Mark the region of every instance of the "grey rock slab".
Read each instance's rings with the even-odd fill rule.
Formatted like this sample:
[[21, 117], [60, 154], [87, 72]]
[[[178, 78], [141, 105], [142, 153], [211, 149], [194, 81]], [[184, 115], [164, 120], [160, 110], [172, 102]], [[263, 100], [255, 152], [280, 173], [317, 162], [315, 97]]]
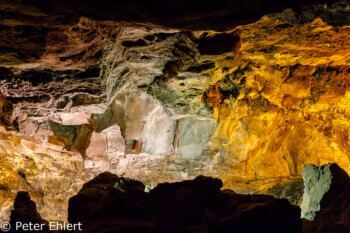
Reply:
[[171, 117], [173, 114], [171, 110], [161, 106], [157, 106], [153, 111], [149, 113], [144, 127], [143, 134], [143, 145], [142, 152], [146, 153], [160, 155], [158, 154], [170, 153], [174, 152], [173, 140], [174, 140], [176, 125], [176, 120]]
[[183, 115], [176, 117], [177, 121], [177, 126], [175, 140], [174, 144], [176, 153], [178, 153], [184, 158], [191, 159], [195, 159], [201, 157], [203, 151], [205, 146], [214, 132], [216, 123], [214, 119], [207, 118], [198, 116], [194, 116], [190, 115], [190, 116]]

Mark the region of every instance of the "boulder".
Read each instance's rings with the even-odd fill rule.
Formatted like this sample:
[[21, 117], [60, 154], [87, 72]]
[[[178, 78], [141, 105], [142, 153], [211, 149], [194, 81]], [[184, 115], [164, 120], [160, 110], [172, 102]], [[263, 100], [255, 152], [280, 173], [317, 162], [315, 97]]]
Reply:
[[144, 126], [148, 115], [155, 107], [159, 105], [155, 99], [150, 95], [144, 92], [140, 91], [131, 91], [127, 93], [119, 93], [115, 96], [111, 102], [111, 109], [113, 113], [116, 120], [121, 127], [122, 135], [126, 140], [135, 140], [139, 141], [142, 139], [143, 131]]
[[268, 194], [280, 199], [285, 198], [289, 200], [291, 204], [296, 205], [300, 205], [302, 201], [302, 199], [304, 192], [304, 184], [302, 179], [301, 178], [297, 178], [290, 181], [280, 183], [268, 190], [267, 193]]
[[93, 160], [97, 159], [99, 157], [106, 157], [107, 155], [107, 141], [106, 134], [102, 133], [92, 132], [91, 139], [90, 137], [90, 142], [85, 155], [87, 159]]
[[[114, 130], [109, 130], [109, 133], [105, 132], [100, 132], [112, 126], [117, 122], [110, 107], [106, 107], [103, 105], [90, 105], [87, 107], [80, 107], [72, 109], [73, 113], [65, 113], [55, 114], [54, 119], [49, 121], [51, 130], [55, 136], [63, 136], [67, 141], [65, 145], [66, 149], [79, 151], [82, 155], [86, 155], [90, 159], [99, 156], [107, 156], [107, 134], [112, 135]], [[120, 130], [118, 132], [114, 132], [120, 135]], [[118, 147], [122, 149], [122, 146]]]
[[317, 167], [311, 164], [307, 164], [303, 169], [303, 177], [305, 186], [303, 200], [301, 205], [302, 213], [302, 218], [306, 219], [304, 222], [303, 232], [308, 233], [314, 232], [321, 233], [341, 233], [350, 232], [350, 208], [349, 210], [350, 202], [350, 179], [346, 172], [336, 164], [329, 164], [319, 167]]
[[105, 133], [107, 138], [107, 153], [109, 154], [113, 154], [117, 153], [121, 154], [125, 152], [125, 141], [121, 134], [121, 131], [119, 125], [115, 124], [103, 130], [102, 133]]

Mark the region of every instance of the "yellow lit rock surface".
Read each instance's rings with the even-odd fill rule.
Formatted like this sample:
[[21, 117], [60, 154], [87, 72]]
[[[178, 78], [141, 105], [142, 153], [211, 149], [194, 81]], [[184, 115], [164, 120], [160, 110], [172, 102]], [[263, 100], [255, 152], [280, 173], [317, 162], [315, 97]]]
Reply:
[[231, 169], [221, 176], [225, 186], [240, 191], [255, 189], [264, 192], [284, 178], [295, 178], [301, 176], [303, 166], [310, 163], [320, 166], [334, 161], [350, 174], [349, 160], [350, 150], [349, 140], [350, 126], [349, 104], [350, 98], [349, 86], [350, 74], [350, 27], [331, 27], [319, 19], [305, 25], [297, 26], [265, 16], [259, 21], [250, 25], [240, 26], [241, 34], [241, 52], [238, 67], [235, 60], [222, 59], [216, 62], [216, 70], [211, 78], [211, 84], [204, 94], [203, 101], [211, 105], [218, 125], [214, 136], [227, 138], [225, 143], [214, 138], [210, 141], [212, 148], [221, 147], [225, 149], [226, 163], [230, 163]]
[[67, 202], [70, 196], [75, 194], [81, 188], [82, 184], [94, 176], [93, 173], [87, 172], [84, 167], [82, 158], [80, 154], [72, 152], [62, 151], [62, 147], [47, 143], [40, 145], [34, 142], [18, 138], [12, 135], [4, 129], [1, 125], [0, 130], [1, 138], [0, 142], [1, 146], [0, 159], [1, 166], [0, 173], [0, 207], [1, 209], [0, 220], [4, 221], [8, 219], [17, 192], [24, 190], [29, 191], [32, 198], [36, 203], [41, 215], [48, 219], [63, 220], [67, 219]]

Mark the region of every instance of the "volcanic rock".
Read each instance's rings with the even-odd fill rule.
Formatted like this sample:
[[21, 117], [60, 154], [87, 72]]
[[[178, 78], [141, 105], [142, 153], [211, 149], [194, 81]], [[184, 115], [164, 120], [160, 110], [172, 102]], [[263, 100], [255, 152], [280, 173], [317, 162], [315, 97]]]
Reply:
[[0, 94], [0, 124], [7, 127], [12, 126], [11, 116], [13, 111], [13, 106], [11, 102], [6, 99], [6, 96], [1, 93]]
[[[27, 191], [37, 205], [38, 212], [47, 220], [67, 221], [68, 199], [79, 191], [84, 183], [104, 171], [155, 185], [162, 183], [189, 180], [201, 175], [220, 178], [224, 187], [239, 193], [253, 194], [268, 193], [280, 198], [287, 197], [293, 204], [300, 203], [302, 168], [309, 163], [321, 166], [330, 162], [336, 163], [350, 175], [349, 112], [349, 51], [349, 1], [303, 7], [320, 1], [216, 1], [208, 0], [174, 1], [107, 1], [5, 0], [0, 3], [0, 67], [0, 91], [14, 104], [11, 120], [4, 119], [7, 125], [13, 124], [13, 128], [0, 126], [0, 221], [8, 221], [16, 192]], [[2, 110], [5, 116], [11, 115], [11, 106], [4, 104]], [[225, 29], [222, 31], [193, 31], [192, 29]], [[102, 21], [108, 18], [119, 22]], [[268, 12], [278, 12], [261, 17]], [[286, 7], [294, 7], [281, 12]]]
[[303, 224], [303, 232], [313, 232], [322, 233], [331, 232], [344, 233], [350, 231], [350, 225], [348, 220], [350, 216], [349, 206], [350, 200], [350, 179], [346, 172], [336, 164], [328, 164], [321, 167], [317, 167], [311, 164], [308, 165], [303, 168], [303, 177], [305, 184], [305, 189], [303, 199], [301, 206], [302, 212], [302, 216], [305, 220]]

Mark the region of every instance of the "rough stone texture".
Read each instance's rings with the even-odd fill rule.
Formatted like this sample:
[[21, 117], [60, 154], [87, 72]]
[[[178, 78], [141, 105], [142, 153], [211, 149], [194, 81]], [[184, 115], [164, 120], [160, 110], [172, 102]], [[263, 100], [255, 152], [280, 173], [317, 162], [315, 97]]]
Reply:
[[12, 103], [6, 99], [6, 96], [1, 93], [0, 94], [0, 123], [1, 125], [9, 127], [12, 126], [11, 115], [12, 115], [13, 107]]
[[349, 232], [350, 228], [350, 225], [348, 220], [350, 216], [349, 206], [350, 198], [350, 179], [346, 172], [336, 164], [328, 164], [318, 168], [310, 164], [303, 169], [303, 177], [305, 184], [305, 189], [303, 198], [303, 202], [301, 206], [302, 212], [302, 217], [308, 220], [314, 220], [312, 221], [303, 221], [303, 232], [309, 233], [314, 232], [324, 233], [329, 232], [333, 232], [342, 233]]
[[[153, 109], [156, 105], [156, 101], [149, 95], [143, 92], [130, 92], [115, 96], [117, 97], [112, 101], [111, 106], [116, 118], [120, 126], [121, 126], [122, 134], [126, 140], [141, 140], [142, 138], [145, 119], [147, 116]], [[114, 105], [121, 103], [124, 105], [122, 110], [117, 109]]]
[[199, 39], [199, 43], [198, 47], [199, 51], [202, 55], [219, 55], [225, 53], [232, 52], [237, 54], [239, 52], [241, 44], [240, 41], [240, 32], [238, 31], [233, 31], [229, 32], [221, 33], [216, 33], [208, 36], [207, 34], [203, 33]]
[[297, 178], [290, 181], [284, 182], [282, 182], [268, 190], [266, 194], [271, 195], [277, 198], [285, 198], [289, 200], [291, 204], [300, 206], [302, 202], [304, 193], [304, 184], [303, 179], [299, 178]]
[[[209, 78], [209, 73], [215, 67], [211, 66], [197, 70], [190, 69], [208, 61], [208, 59], [200, 57], [196, 40], [192, 34], [180, 32], [175, 30], [163, 30], [159, 29], [149, 30], [142, 28], [132, 28], [128, 27], [123, 29], [120, 33], [115, 43], [110, 47], [109, 52], [102, 61], [101, 75], [104, 80], [104, 84], [106, 88], [105, 92], [108, 100], [117, 101], [124, 106], [126, 116], [132, 119], [137, 117], [127, 115], [139, 113], [144, 115], [151, 111], [157, 105], [152, 97], [154, 96], [163, 106], [173, 109], [181, 113], [196, 114], [203, 106], [200, 97], [208, 84]], [[146, 45], [126, 47], [124, 46], [125, 42], [138, 40], [138, 39], [147, 40], [144, 38], [148, 38]], [[139, 111], [137, 105], [143, 101], [145, 102]], [[125, 107], [129, 103], [135, 107], [130, 107], [134, 112]]]
[[[13, 19], [17, 20], [23, 18], [31, 22], [24, 25], [30, 29], [35, 29], [42, 33], [36, 33], [27, 35], [26, 39], [31, 36], [36, 36], [43, 40], [40, 36], [45, 31], [77, 21], [77, 15], [80, 15], [100, 20], [112, 20], [126, 24], [133, 25], [138, 24], [150, 26], [159, 25], [187, 29], [215, 29], [220, 30], [242, 24], [254, 22], [264, 15], [267, 14], [281, 11], [287, 8], [294, 8], [301, 11], [305, 6], [309, 6], [310, 12], [306, 15], [310, 17], [316, 12], [319, 15], [332, 15], [332, 6], [328, 11], [319, 9], [312, 11], [313, 6], [309, 5], [316, 4], [333, 3], [339, 1], [327, 1], [323, 0], [305, 1], [297, 0], [293, 1], [289, 0], [281, 2], [271, 1], [273, 0], [263, 1], [240, 0], [235, 2], [220, 0], [205, 0], [201, 1], [195, 0], [186, 1], [172, 0], [167, 1], [153, 0], [141, 1], [143, 0], [134, 0], [130, 2], [106, 0], [102, 4], [97, 1], [91, 1], [77, 0], [73, 2], [69, 1], [51, 0], [46, 1], [42, 0], [16, 1], [4, 0], [1, 6], [3, 12], [7, 13], [5, 19]], [[31, 25], [37, 26], [41, 22], [47, 22], [47, 25], [36, 28]], [[347, 10], [343, 10], [342, 15], [346, 15]], [[15, 42], [28, 42], [22, 39]], [[11, 25], [10, 30], [15, 25]], [[338, 6], [340, 9], [343, 5]], [[39, 46], [35, 42], [34, 45]]]
[[97, 74], [86, 71], [72, 70], [56, 70], [40, 69], [22, 70], [18, 75], [14, 75], [8, 80], [1, 80], [0, 89], [13, 104], [13, 109], [12, 120], [17, 130], [26, 135], [33, 135], [41, 129], [49, 130], [48, 119], [52, 119], [54, 114], [58, 113], [67, 112], [70, 108], [85, 104], [92, 104], [101, 103], [105, 97], [93, 95], [91, 94], [101, 94], [101, 82], [98, 78], [100, 68], [96, 67], [98, 71]]
[[[187, 1], [179, 6], [172, 1], [164, 1], [157, 6], [135, 0], [127, 14], [141, 16], [128, 24], [93, 20], [71, 15], [72, 9], [99, 19], [121, 14], [130, 7], [116, 11], [112, 9], [119, 1], [107, 5], [97, 1], [82, 1], [71, 9], [66, 8], [77, 1], [61, 1], [61, 8], [56, 1], [7, 1], [0, 3], [0, 13], [5, 12], [1, 21], [0, 64], [1, 90], [14, 105], [11, 123], [16, 130], [0, 127], [1, 161], [0, 182], [0, 219], [8, 220], [15, 193], [26, 190], [38, 205], [38, 212], [45, 218], [66, 221], [68, 198], [77, 193], [82, 184], [97, 174], [105, 171], [157, 185], [162, 182], [176, 182], [202, 175], [220, 177], [225, 187], [240, 193], [267, 193], [288, 198], [294, 203], [300, 202], [300, 186], [292, 182], [301, 178], [303, 166], [310, 163], [320, 166], [334, 161], [349, 174], [349, 59], [350, 53], [347, 3], [291, 10], [263, 17], [255, 23], [233, 27], [246, 17], [252, 19], [249, 12], [254, 11], [254, 18], [266, 10], [276, 12], [279, 6], [299, 5], [299, 1], [273, 2], [277, 8], [271, 7], [270, 2], [256, 1], [252, 4], [229, 1], [206, 5], [210, 2]], [[201, 28], [226, 26], [223, 21], [230, 22], [226, 32], [181, 30], [151, 27], [150, 23], [160, 24], [159, 16], [163, 25], [173, 25], [183, 29], [189, 26]], [[161, 10], [159, 14], [144, 18], [140, 12], [145, 5], [149, 7], [143, 13]], [[68, 128], [59, 134], [50, 131], [49, 122], [56, 122], [57, 129]], [[6, 103], [2, 109], [7, 115], [12, 111]], [[215, 17], [218, 11], [222, 17], [222, 21]], [[174, 134], [172, 120], [177, 121]], [[295, 196], [290, 193], [292, 189], [298, 191]], [[186, 17], [170, 17], [172, 15], [186, 15]], [[241, 13], [241, 7], [250, 11]], [[240, 14], [230, 14], [236, 9]], [[152, 137], [154, 130], [160, 133]], [[101, 15], [106, 9], [111, 11]]]
[[67, 217], [68, 200], [72, 195], [76, 194], [85, 182], [95, 176], [94, 170], [86, 169], [82, 157], [79, 153], [64, 150], [63, 145], [55, 145], [47, 142], [37, 143], [35, 139], [29, 137], [17, 136], [9, 132], [3, 127], [1, 127], [0, 141], [1, 151], [0, 191], [0, 222], [9, 220], [11, 211], [17, 192], [24, 190], [28, 192], [32, 200], [37, 203], [37, 209], [41, 217], [49, 221], [52, 220], [66, 221]]
[[330, 188], [332, 183], [333, 177], [331, 170], [330, 171], [331, 164], [318, 168], [310, 163], [303, 168], [303, 178], [305, 185], [303, 200], [301, 207], [302, 210], [301, 217], [309, 220], [313, 220], [316, 214], [320, 209], [321, 200], [323, 199], [324, 195], [328, 192]]
[[102, 55], [101, 50], [105, 41], [112, 41], [117, 32], [117, 24], [109, 22], [101, 22], [82, 17], [70, 16], [57, 15], [46, 13], [35, 7], [24, 4], [24, 1], [17, 1], [5, 0], [0, 3], [0, 11], [3, 19], [0, 24], [1, 28], [1, 35], [2, 39], [0, 45], [0, 64], [3, 66], [23, 65], [23, 67], [57, 68], [58, 65], [61, 68], [84, 69], [91, 65], [96, 64]]
[[287, 200], [279, 200], [269, 196], [259, 195], [240, 195], [228, 190], [220, 191], [222, 184], [221, 180], [205, 177], [197, 177], [195, 180], [169, 184], [169, 183], [160, 184], [148, 193], [144, 193], [144, 185], [139, 182], [125, 180], [109, 173], [103, 173], [84, 185], [77, 195], [71, 198], [69, 202], [69, 222], [82, 222], [84, 227], [83, 232], [232, 232], [233, 228], [235, 232], [267, 232], [276, 233], [285, 232], [296, 233], [301, 232], [300, 208], [289, 204]]
[[221, 178], [226, 186], [238, 191], [240, 184], [245, 180], [264, 181], [270, 180], [272, 185], [256, 187], [251, 184], [250, 188], [265, 188], [269, 189], [281, 182], [282, 177], [301, 177], [303, 167], [310, 162], [318, 166], [333, 162], [338, 164], [349, 173], [348, 118], [347, 112], [348, 94], [349, 62], [348, 57], [350, 50], [348, 40], [348, 27], [333, 27], [327, 24], [320, 19], [316, 19], [312, 22], [296, 26], [287, 20], [283, 21], [277, 20], [273, 17], [266, 16], [254, 24], [238, 27], [241, 31], [241, 57], [228, 57], [216, 62], [216, 70], [211, 76], [210, 85], [203, 95], [203, 101], [213, 112], [218, 125], [210, 143], [211, 150], [223, 155], [227, 165], [234, 168]]
[[[349, 166], [348, 151], [346, 131], [341, 129], [347, 128], [347, 81], [349, 65], [347, 57], [349, 52], [347, 27], [333, 27], [318, 19], [305, 24], [295, 25], [291, 19], [277, 19], [275, 15], [265, 17], [253, 24], [238, 27], [241, 38], [241, 48], [239, 53], [236, 51], [218, 55], [201, 55], [197, 48], [201, 33], [182, 33], [177, 31], [159, 30], [148, 31], [138, 28], [125, 28], [120, 34], [110, 52], [103, 60], [102, 73], [105, 80], [107, 99], [112, 99], [112, 108], [115, 114], [121, 114], [120, 125], [126, 124], [127, 119], [122, 112], [127, 111], [123, 98], [145, 91], [156, 99], [156, 105], [160, 104], [183, 114], [197, 114], [209, 118], [213, 115], [216, 122], [215, 132], [204, 149], [208, 159], [212, 161], [209, 165], [225, 168], [221, 177], [225, 186], [240, 192], [264, 192], [284, 181], [300, 177], [303, 166], [310, 162], [320, 165], [330, 162], [336, 162], [346, 170]], [[125, 47], [125, 41], [147, 41], [141, 45], [129, 44]], [[118, 102], [113, 102], [112, 94], [117, 92]], [[214, 37], [217, 33], [205, 33], [205, 37]], [[152, 105], [155, 100], [151, 98], [144, 106]], [[143, 122], [145, 117], [138, 117], [138, 122]], [[137, 123], [140, 127], [144, 127], [144, 123]], [[284, 15], [293, 16], [293, 12]], [[332, 131], [338, 138], [332, 137]], [[145, 116], [150, 111], [143, 111]], [[136, 137], [128, 139], [140, 140]]]
[[93, 132], [90, 139], [89, 145], [86, 151], [86, 159], [97, 161], [106, 159], [108, 155], [124, 154], [125, 150], [125, 141], [121, 135], [120, 129], [118, 125], [114, 125], [104, 130], [100, 133], [96, 132]]
[[[63, 136], [66, 140], [65, 148], [69, 150], [76, 151], [80, 152], [85, 157], [86, 150], [89, 145], [90, 138], [93, 132], [91, 126], [88, 124], [79, 124], [82, 120], [78, 118], [78, 114], [74, 114], [76, 118], [68, 118], [61, 124], [50, 120], [50, 129], [54, 134], [56, 136]], [[86, 117], [81, 119], [86, 120]]]

